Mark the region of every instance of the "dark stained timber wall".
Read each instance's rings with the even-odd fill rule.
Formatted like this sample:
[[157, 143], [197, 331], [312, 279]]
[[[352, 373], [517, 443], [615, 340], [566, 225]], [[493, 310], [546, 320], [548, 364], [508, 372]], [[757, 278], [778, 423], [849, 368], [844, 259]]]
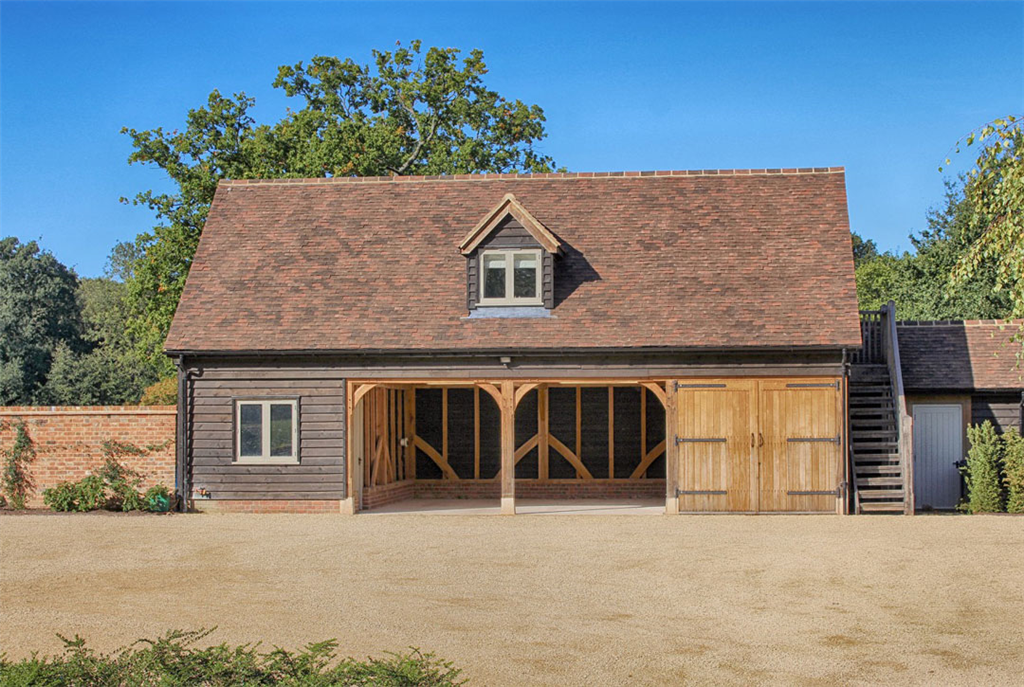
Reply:
[[1012, 427], [1021, 430], [1021, 394], [976, 394], [972, 399], [972, 424], [981, 424], [986, 420], [990, 421], [999, 432], [1004, 432]]
[[[345, 498], [345, 381], [343, 374], [329, 368], [278, 368], [268, 367], [209, 367], [189, 384], [189, 444], [192, 488], [206, 488], [214, 499], [310, 499], [329, 500]], [[285, 465], [238, 464], [235, 460], [234, 405], [238, 398], [253, 399], [298, 399], [299, 464]]]
[[[664, 408], [654, 395], [639, 387], [614, 387], [614, 479], [629, 479], [641, 461], [643, 450], [649, 451], [665, 439], [665, 421]], [[583, 464], [595, 479], [608, 479], [609, 401], [608, 387], [580, 387], [581, 431], [579, 440]], [[449, 388], [448, 392], [448, 463], [462, 480], [474, 478], [474, 390], [465, 388]], [[480, 391], [480, 479], [492, 479], [500, 473], [500, 415], [497, 405], [488, 393]], [[575, 453], [577, 445], [576, 426], [577, 388], [552, 386], [548, 388], [550, 433]], [[444, 391], [437, 388], [420, 388], [416, 390], [417, 434], [443, 455], [442, 399]], [[516, 447], [522, 446], [537, 433], [539, 391], [533, 390], [521, 400], [516, 413]], [[549, 448], [549, 479], [577, 479], [576, 469], [557, 450]], [[516, 479], [537, 479], [539, 475], [539, 449], [534, 447], [516, 465]], [[422, 451], [417, 451], [417, 479], [436, 480], [444, 478], [440, 468]], [[655, 459], [644, 475], [649, 478], [663, 479], [665, 475], [664, 456]], [[641, 394], [646, 395], [643, 407], [647, 426], [641, 424]], [[642, 429], [646, 435], [646, 442], [641, 439]]]

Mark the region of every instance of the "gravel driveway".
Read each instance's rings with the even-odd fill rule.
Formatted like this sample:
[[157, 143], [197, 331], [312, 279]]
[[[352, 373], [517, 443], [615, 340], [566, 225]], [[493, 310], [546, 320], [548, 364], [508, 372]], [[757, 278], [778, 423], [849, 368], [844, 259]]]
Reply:
[[824, 516], [562, 516], [530, 517], [403, 515], [374, 516], [194, 515], [154, 517], [82, 516], [0, 517], [0, 650], [12, 657], [60, 648], [54, 633], [84, 635], [94, 647], [108, 649], [173, 628], [219, 627], [211, 640], [289, 646], [336, 636], [343, 652], [359, 657], [415, 646], [455, 661], [474, 685], [1001, 685], [1024, 685], [1024, 518], [991, 516], [848, 517]]

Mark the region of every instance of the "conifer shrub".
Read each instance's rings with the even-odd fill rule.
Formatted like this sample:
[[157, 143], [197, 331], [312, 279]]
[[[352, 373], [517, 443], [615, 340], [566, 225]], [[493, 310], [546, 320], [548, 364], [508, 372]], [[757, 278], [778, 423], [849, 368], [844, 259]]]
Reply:
[[1003, 453], [1004, 485], [1006, 489], [1006, 511], [1012, 513], [1024, 513], [1024, 438], [1016, 428], [1012, 428], [1003, 434]]
[[964, 469], [964, 474], [967, 490], [966, 511], [973, 513], [984, 513], [1001, 512], [1003, 508], [1002, 486], [1000, 476], [1000, 464], [1002, 441], [990, 421], [986, 420], [983, 424], [968, 427], [968, 437], [971, 444]]

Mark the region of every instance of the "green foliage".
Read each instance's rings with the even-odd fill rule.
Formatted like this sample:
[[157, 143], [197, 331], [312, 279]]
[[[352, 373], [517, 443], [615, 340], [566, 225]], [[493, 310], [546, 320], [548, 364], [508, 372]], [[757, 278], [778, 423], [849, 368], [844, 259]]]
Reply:
[[898, 255], [889, 252], [880, 254], [862, 247], [862, 259], [856, 261], [858, 300], [862, 309], [877, 309], [890, 300], [896, 301], [900, 319], [998, 319], [1010, 316], [1011, 306], [1007, 293], [996, 290], [996, 265], [990, 260], [983, 262], [973, 276], [953, 292], [949, 288], [952, 272], [978, 232], [972, 224], [970, 207], [963, 198], [962, 183], [948, 181], [944, 208], [930, 210], [927, 217], [928, 229], [910, 237], [914, 250]]
[[171, 377], [156, 382], [145, 389], [139, 403], [144, 406], [155, 405], [173, 405], [177, 403], [177, 378]]
[[54, 351], [53, 361], [46, 383], [37, 396], [39, 402], [51, 405], [118, 405], [135, 403], [156, 375], [153, 365], [133, 349], [119, 349], [103, 344], [86, 353], [76, 353], [61, 342]]
[[130, 443], [115, 441], [105, 441], [102, 446], [105, 459], [104, 465], [82, 480], [75, 482], [65, 482], [43, 492], [44, 503], [53, 510], [85, 512], [102, 508], [126, 512], [140, 510], [163, 511], [167, 507], [159, 507], [163, 503], [169, 504], [171, 491], [162, 485], [151, 487], [143, 496], [139, 492], [143, 477], [140, 473], [124, 465], [119, 459], [128, 456], [144, 456], [153, 450], [161, 450], [164, 446], [141, 448]]
[[143, 508], [151, 512], [166, 512], [171, 507], [172, 495], [170, 489], [163, 485], [156, 485], [148, 489], [143, 496]]
[[851, 232], [854, 263], [856, 267], [864, 262], [875, 258], [879, 255], [876, 242], [870, 239], [866, 240], [855, 232]]
[[28, 686], [55, 687], [66, 685], [117, 685], [123, 687], [147, 687], [154, 684], [168, 687], [250, 685], [289, 685], [293, 687], [326, 687], [338, 685], [372, 687], [453, 687], [466, 683], [451, 663], [413, 649], [406, 653], [389, 653], [383, 658], [370, 658], [364, 661], [337, 657], [335, 640], [312, 643], [297, 651], [281, 649], [262, 651], [259, 644], [197, 646], [213, 631], [172, 631], [155, 640], [141, 640], [107, 655], [88, 648], [82, 638], [76, 635], [74, 639], [61, 638], [65, 645], [63, 655], [51, 657], [33, 657], [15, 662], [0, 657], [0, 684], [10, 687]]
[[183, 129], [173, 131], [124, 129], [134, 148], [128, 162], [156, 165], [166, 173], [176, 188], [172, 193], [141, 192], [131, 201], [151, 208], [160, 224], [136, 239], [133, 250], [122, 243], [110, 259], [126, 277], [130, 321], [128, 330], [139, 350], [167, 377], [173, 369], [161, 349], [179, 299], [219, 180], [225, 178], [317, 177], [526, 171], [549, 172], [555, 163], [537, 150], [536, 144], [545, 137], [543, 112], [540, 107], [506, 99], [483, 84], [487, 69], [479, 49], [462, 58], [458, 49], [432, 47], [423, 52], [419, 40], [393, 51], [373, 52], [371, 65], [335, 57], [315, 56], [310, 62], [280, 67], [273, 85], [302, 104], [273, 125], [257, 125], [250, 112], [256, 101], [242, 93], [228, 97], [212, 91], [205, 106], [188, 111]]
[[44, 504], [56, 511], [63, 512], [86, 512], [100, 509], [106, 507], [108, 500], [105, 481], [98, 475], [92, 474], [77, 482], [64, 482], [54, 487], [45, 489], [43, 493]]
[[1007, 512], [1016, 513], [1024, 513], [1024, 439], [1016, 428], [1011, 428], [1002, 435], [1003, 447], [1003, 454], [1004, 484], [1007, 493], [1006, 508]]
[[1000, 474], [1001, 439], [990, 421], [986, 420], [983, 424], [968, 427], [968, 437], [971, 444], [963, 471], [968, 493], [966, 508], [970, 513], [990, 513], [1003, 511], [1003, 504]]
[[0, 238], [0, 405], [30, 404], [36, 401], [50, 368], [55, 350], [61, 341], [75, 351], [84, 349], [83, 326], [76, 294], [78, 283], [76, 275], [58, 261], [51, 253], [41, 250], [34, 241], [22, 245], [15, 237]]
[[[1013, 316], [1024, 317], [1024, 118], [1009, 116], [985, 125], [965, 138], [966, 146], [980, 145], [974, 168], [969, 172], [964, 191], [964, 200], [969, 210], [969, 221], [973, 236], [967, 249], [957, 262], [953, 275], [953, 288], [960, 289], [989, 264], [995, 264], [995, 288], [1008, 290]], [[1024, 334], [1017, 337], [1024, 343]]]
[[[34, 486], [29, 471], [29, 465], [37, 456], [25, 422], [19, 421], [13, 425], [15, 434], [12, 446], [8, 449], [0, 449], [0, 457], [3, 461], [3, 471], [0, 477], [0, 488], [7, 504], [16, 509], [24, 509], [27, 496]], [[0, 430], [6, 429], [6, 423], [0, 423]]]

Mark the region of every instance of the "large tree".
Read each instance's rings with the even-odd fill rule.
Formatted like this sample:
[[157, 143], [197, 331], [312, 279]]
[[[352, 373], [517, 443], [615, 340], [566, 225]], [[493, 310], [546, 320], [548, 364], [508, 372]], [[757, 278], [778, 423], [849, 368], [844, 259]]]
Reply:
[[258, 125], [249, 112], [256, 102], [242, 92], [228, 98], [214, 90], [204, 107], [188, 111], [183, 131], [124, 129], [135, 148], [128, 161], [156, 165], [167, 173], [176, 188], [172, 193], [141, 192], [131, 201], [152, 208], [160, 221], [153, 231], [139, 236], [134, 244], [138, 255], [129, 269], [128, 300], [133, 310], [130, 327], [141, 348], [156, 360], [185, 282], [218, 180], [226, 178], [313, 177], [527, 171], [549, 172], [555, 163], [536, 146], [545, 136], [543, 111], [538, 106], [504, 98], [483, 83], [487, 70], [481, 50], [474, 50], [462, 58], [458, 49], [433, 47], [423, 52], [419, 40], [391, 51], [373, 51], [371, 65], [335, 57], [315, 56], [308, 65], [281, 66], [273, 85], [302, 104], [276, 123]]
[[62, 342], [71, 351], [84, 350], [83, 327], [77, 296], [78, 280], [74, 272], [59, 262], [51, 253], [44, 251], [33, 241], [23, 244], [15, 237], [0, 238], [0, 405], [36, 403], [51, 367], [56, 349]]
[[929, 211], [927, 218], [928, 228], [918, 234], [909, 236], [914, 250], [898, 254], [888, 252], [880, 254], [865, 242], [854, 239], [858, 297], [862, 309], [876, 309], [889, 300], [896, 301], [898, 315], [903, 319], [982, 319], [1007, 317], [1012, 310], [1007, 292], [997, 290], [997, 267], [992, 259], [983, 260], [969, 279], [965, 279], [958, 290], [949, 291], [950, 275], [977, 235], [978, 230], [972, 219], [972, 207], [965, 201], [962, 181], [948, 181], [944, 206]]
[[[963, 200], [970, 210], [970, 224], [973, 234], [967, 250], [959, 259], [954, 270], [952, 286], [954, 292], [961, 290], [988, 264], [995, 264], [995, 288], [1008, 291], [1013, 317], [1024, 317], [1024, 117], [1008, 116], [986, 125], [966, 138], [966, 146], [978, 144], [980, 148], [974, 167], [968, 174]], [[1024, 343], [1024, 327], [1018, 337]]]

